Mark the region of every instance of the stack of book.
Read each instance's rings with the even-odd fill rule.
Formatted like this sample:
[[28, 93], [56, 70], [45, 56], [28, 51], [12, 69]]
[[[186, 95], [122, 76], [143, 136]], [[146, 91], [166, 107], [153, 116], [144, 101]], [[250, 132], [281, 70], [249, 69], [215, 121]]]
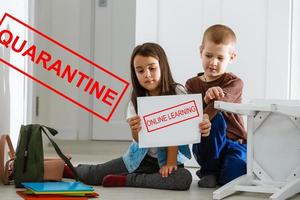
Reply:
[[21, 184], [27, 189], [24, 191], [17, 191], [17, 192], [22, 198], [26, 200], [41, 199], [49, 200], [53, 199], [58, 200], [65, 200], [63, 199], [72, 200], [86, 200], [89, 198], [100, 196], [94, 191], [93, 187], [84, 184], [80, 182], [26, 182]]

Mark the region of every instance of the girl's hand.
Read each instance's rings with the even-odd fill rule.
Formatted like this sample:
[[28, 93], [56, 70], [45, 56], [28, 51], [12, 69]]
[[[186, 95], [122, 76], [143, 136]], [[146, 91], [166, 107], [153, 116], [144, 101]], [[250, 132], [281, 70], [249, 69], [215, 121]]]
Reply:
[[130, 127], [132, 134], [133, 139], [137, 142], [138, 142], [138, 134], [141, 129], [141, 125], [140, 124], [141, 120], [139, 116], [135, 116], [133, 117], [128, 119], [127, 121]]
[[207, 90], [205, 94], [204, 100], [207, 105], [210, 101], [215, 99], [216, 100], [217, 100], [224, 97], [225, 95], [221, 87], [215, 86], [217, 87], [212, 87]]
[[199, 123], [199, 130], [202, 137], [208, 137], [210, 133], [211, 127], [211, 123], [209, 119], [209, 116], [206, 114], [204, 114], [203, 117], [203, 119], [201, 123]]
[[162, 166], [159, 171], [159, 172], [162, 176], [163, 177], [168, 177], [168, 175], [172, 173], [172, 172], [177, 170], [177, 165], [173, 165], [167, 164], [163, 166]]

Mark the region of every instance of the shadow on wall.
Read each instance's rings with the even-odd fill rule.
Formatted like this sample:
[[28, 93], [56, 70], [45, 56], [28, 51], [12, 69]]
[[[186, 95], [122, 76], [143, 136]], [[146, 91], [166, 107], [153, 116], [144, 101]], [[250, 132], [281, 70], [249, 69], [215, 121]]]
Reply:
[[[4, 64], [5, 63], [0, 62], [0, 134], [9, 134], [10, 132], [10, 95], [9, 76], [9, 71], [10, 71], [9, 67]], [[9, 49], [2, 47], [0, 47], [0, 57], [7, 61], [9, 61], [10, 55]]]

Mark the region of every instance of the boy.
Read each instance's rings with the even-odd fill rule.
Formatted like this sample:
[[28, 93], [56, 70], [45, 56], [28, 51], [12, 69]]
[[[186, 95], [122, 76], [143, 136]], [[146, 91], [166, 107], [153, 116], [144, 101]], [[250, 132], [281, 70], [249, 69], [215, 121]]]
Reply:
[[198, 183], [198, 187], [216, 187], [216, 185], [223, 185], [240, 176], [246, 173], [246, 132], [244, 128], [243, 122], [241, 117], [235, 114], [217, 111], [214, 107], [214, 101], [217, 100], [228, 102], [241, 103], [243, 84], [242, 80], [233, 74], [225, 72], [227, 65], [233, 61], [236, 56], [235, 49], [236, 38], [235, 34], [229, 27], [222, 25], [214, 25], [205, 30], [200, 50], [200, 55], [202, 62], [204, 73], [200, 73], [186, 82], [186, 87], [190, 93], [202, 93], [204, 113], [208, 114], [211, 121], [211, 130], [209, 134], [202, 134], [201, 143], [193, 144], [193, 152], [196, 160], [202, 168], [196, 172], [200, 179]]

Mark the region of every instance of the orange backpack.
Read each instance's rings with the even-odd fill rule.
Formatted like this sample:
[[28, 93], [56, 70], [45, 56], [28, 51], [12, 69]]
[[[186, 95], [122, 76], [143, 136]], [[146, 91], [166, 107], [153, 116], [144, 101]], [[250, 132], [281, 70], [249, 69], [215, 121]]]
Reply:
[[[14, 149], [10, 138], [9, 135], [5, 134], [6, 135], [1, 135], [0, 140], [0, 177], [3, 183], [3, 184], [7, 185], [12, 183], [13, 181], [12, 182], [13, 176], [12, 178], [13, 167], [13, 163], [15, 156], [15, 151]], [[8, 158], [6, 154], [7, 148], [7, 146], [8, 148]]]

